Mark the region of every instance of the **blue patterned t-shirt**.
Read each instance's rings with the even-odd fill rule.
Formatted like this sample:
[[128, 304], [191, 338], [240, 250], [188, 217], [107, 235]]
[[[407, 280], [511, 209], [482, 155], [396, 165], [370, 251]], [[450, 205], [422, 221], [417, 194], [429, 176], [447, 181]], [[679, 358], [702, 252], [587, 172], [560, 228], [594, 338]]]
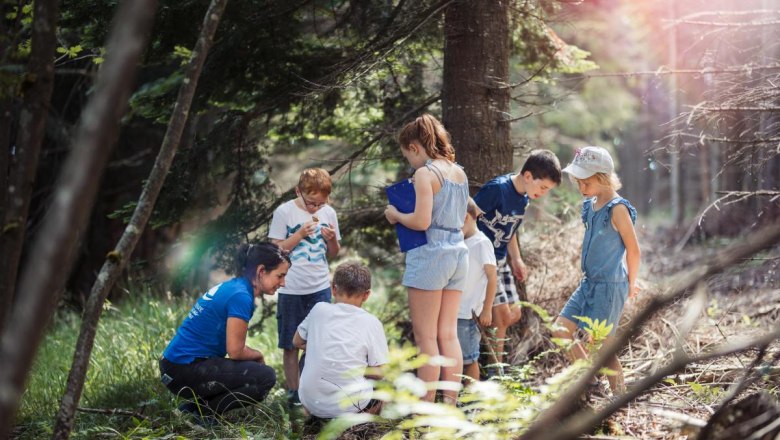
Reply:
[[341, 239], [336, 213], [334, 209], [328, 205], [324, 205], [314, 214], [310, 214], [295, 204], [295, 199], [281, 205], [275, 210], [269, 229], [268, 238], [276, 240], [284, 240], [297, 232], [305, 222], [312, 221], [315, 215], [318, 221], [318, 226], [314, 234], [305, 238], [291, 251], [290, 256], [292, 264], [285, 278], [285, 287], [280, 288], [277, 292], [286, 294], [301, 295], [315, 293], [328, 287], [330, 283], [327, 256], [327, 244], [321, 232], [321, 227], [327, 225], [335, 229], [337, 241]]
[[476, 204], [485, 213], [479, 218], [478, 227], [490, 240], [493, 244], [496, 260], [501, 260], [507, 256], [507, 245], [523, 220], [524, 214], [529, 201], [527, 194], [517, 192], [511, 180], [512, 174], [506, 174], [495, 178], [487, 182], [474, 197]]

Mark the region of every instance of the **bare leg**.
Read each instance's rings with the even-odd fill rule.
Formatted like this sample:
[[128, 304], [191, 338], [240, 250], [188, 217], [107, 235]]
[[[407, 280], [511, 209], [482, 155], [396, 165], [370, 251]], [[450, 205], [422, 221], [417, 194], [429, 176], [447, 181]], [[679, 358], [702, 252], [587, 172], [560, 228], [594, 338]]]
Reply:
[[298, 390], [299, 382], [299, 349], [283, 349], [283, 368], [285, 375], [285, 380], [288, 390]]
[[[476, 360], [471, 363], [463, 366], [465, 375], [471, 378], [475, 381], [479, 381], [480, 377], [479, 376], [479, 364]], [[467, 378], [465, 381], [466, 384], [471, 383]]]
[[[577, 325], [573, 322], [565, 317], [559, 316], [555, 323], [557, 327], [564, 327], [553, 332], [553, 337], [561, 339], [566, 339], [574, 341], [574, 335], [577, 330]], [[584, 346], [578, 341], [576, 341], [566, 354], [572, 362], [578, 359], [588, 359], [588, 354]]]
[[491, 326], [495, 328], [495, 333], [491, 341], [489, 341], [495, 355], [491, 360], [492, 363], [499, 363], [503, 362], [503, 357], [504, 341], [511, 317], [511, 313], [508, 304], [501, 304], [493, 307], [492, 316], [492, 321]]
[[[408, 288], [408, 295], [412, 325], [416, 343], [420, 351], [429, 356], [436, 356], [440, 354], [437, 337], [438, 325], [442, 295], [442, 291], [430, 291], [412, 288]], [[417, 377], [427, 383], [439, 381], [440, 367], [427, 364], [420, 367], [417, 372]], [[435, 398], [436, 389], [431, 389], [426, 393], [425, 400], [432, 402]]]
[[512, 326], [512, 325], [516, 324], [521, 320], [522, 316], [522, 307], [518, 304], [509, 304], [509, 319], [508, 323], [507, 328]]
[[[438, 322], [438, 331], [437, 336], [439, 351], [441, 355], [455, 361], [455, 365], [442, 367], [441, 376], [441, 380], [457, 383], [461, 382], [460, 376], [463, 370], [463, 360], [461, 348], [457, 336], [457, 317], [459, 309], [461, 296], [462, 291], [450, 290], [444, 290], [442, 293]], [[448, 390], [443, 392], [445, 403], [456, 404], [458, 393], [459, 392]]]
[[[620, 395], [626, 392], [622, 367], [619, 359], [617, 355], [610, 357], [605, 366], [616, 374], [607, 376], [607, 378], [610, 384], [610, 389], [613, 395]], [[605, 344], [614, 337], [612, 336], [608, 336], [603, 344]]]

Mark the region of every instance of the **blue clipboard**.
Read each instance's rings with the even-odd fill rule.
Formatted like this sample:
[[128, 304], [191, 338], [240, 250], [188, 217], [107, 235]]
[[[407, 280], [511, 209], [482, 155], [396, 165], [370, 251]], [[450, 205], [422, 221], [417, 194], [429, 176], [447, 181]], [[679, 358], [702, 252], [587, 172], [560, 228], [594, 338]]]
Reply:
[[[416, 197], [413, 183], [410, 178], [384, 188], [389, 202], [401, 213], [410, 213], [414, 211], [415, 207]], [[396, 223], [395, 226], [399, 242], [401, 252], [406, 252], [413, 249], [427, 244], [427, 240], [425, 231], [419, 231], [408, 228], [400, 223]]]

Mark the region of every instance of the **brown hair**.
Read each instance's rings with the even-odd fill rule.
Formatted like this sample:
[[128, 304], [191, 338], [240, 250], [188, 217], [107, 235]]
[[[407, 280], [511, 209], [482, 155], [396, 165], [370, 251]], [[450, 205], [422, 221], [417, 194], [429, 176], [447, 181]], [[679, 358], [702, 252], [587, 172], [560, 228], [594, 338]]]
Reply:
[[332, 182], [328, 171], [321, 168], [310, 168], [302, 170], [297, 187], [301, 193], [322, 193], [326, 195], [330, 195], [332, 188]]
[[353, 296], [362, 294], [371, 289], [371, 274], [368, 268], [364, 265], [358, 262], [353, 261], [340, 264], [336, 269], [333, 276], [333, 288], [337, 293]]
[[455, 162], [455, 152], [450, 142], [450, 136], [440, 121], [430, 114], [424, 114], [412, 121], [406, 124], [401, 130], [398, 137], [398, 142], [402, 148], [408, 149], [411, 144], [416, 141], [422, 146], [429, 157], [433, 159], [440, 158], [444, 158], [452, 162]]
[[474, 200], [472, 200], [474, 199], [470, 197], [468, 198], [467, 207], [467, 213], [475, 219], [479, 217], [483, 212], [478, 206]]

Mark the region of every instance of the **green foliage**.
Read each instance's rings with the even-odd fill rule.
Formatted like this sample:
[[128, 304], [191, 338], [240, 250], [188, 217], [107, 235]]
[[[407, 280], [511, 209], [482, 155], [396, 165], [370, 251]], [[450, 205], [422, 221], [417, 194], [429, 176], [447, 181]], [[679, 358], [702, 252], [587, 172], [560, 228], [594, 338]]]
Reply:
[[383, 401], [381, 416], [362, 414], [348, 414], [333, 420], [320, 434], [319, 439], [335, 439], [348, 428], [361, 423], [376, 423], [379, 430], [386, 431], [382, 439], [417, 439], [484, 438], [507, 439], [517, 438], [541, 412], [553, 404], [587, 367], [588, 363], [583, 361], [577, 362], [537, 387], [530, 387], [526, 377], [539, 373], [534, 365], [537, 358], [519, 369], [512, 369], [502, 378], [481, 382], [472, 382], [461, 392], [458, 406], [421, 401], [429, 387], [443, 384], [427, 385], [412, 373], [414, 369], [429, 361], [444, 362], [440, 359], [429, 359], [410, 346], [391, 349], [389, 362], [378, 371], [384, 379], [376, 381], [373, 398]]
[[589, 345], [588, 349], [591, 353], [597, 350], [610, 334], [614, 325], [612, 324], [608, 324], [606, 320], [600, 320], [598, 319], [594, 320], [586, 316], [574, 316], [574, 318], [578, 319], [586, 324], [585, 330], [589, 337]]

